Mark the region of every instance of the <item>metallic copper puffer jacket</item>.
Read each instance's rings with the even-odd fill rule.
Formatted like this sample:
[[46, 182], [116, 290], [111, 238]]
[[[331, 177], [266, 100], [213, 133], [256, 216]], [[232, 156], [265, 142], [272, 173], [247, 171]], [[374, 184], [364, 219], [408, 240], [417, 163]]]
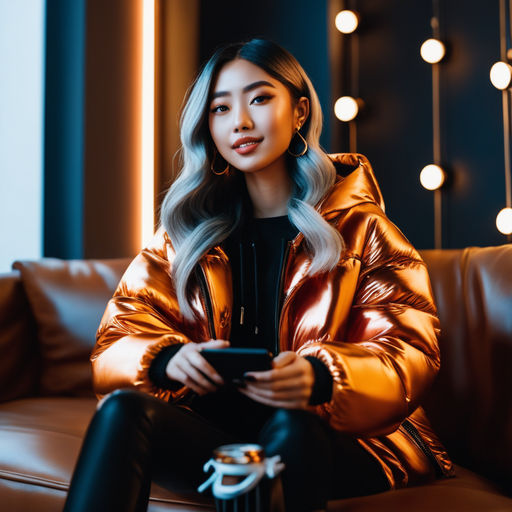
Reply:
[[[435, 476], [452, 474], [452, 464], [432, 430], [419, 403], [440, 368], [438, 341], [439, 325], [426, 266], [415, 249], [385, 215], [382, 197], [369, 162], [364, 156], [356, 154], [337, 154], [330, 157], [337, 162], [355, 168], [344, 178], [338, 177], [336, 183], [317, 207], [325, 219], [340, 231], [346, 244], [336, 269], [313, 277], [306, 276], [310, 262], [301, 233], [291, 242], [284, 268], [279, 334], [281, 351], [292, 350], [302, 356], [311, 355], [320, 358], [328, 367], [334, 379], [331, 402], [309, 407], [311, 411], [325, 418], [334, 429], [357, 437], [361, 445], [378, 459], [393, 488], [422, 482]], [[192, 391], [186, 386], [175, 392], [156, 388], [148, 378], [148, 369], [153, 358], [164, 346], [191, 341], [200, 342], [213, 338], [229, 339], [232, 310], [232, 282], [230, 265], [222, 248], [214, 247], [202, 258], [193, 293], [197, 321], [188, 322], [181, 316], [170, 274], [174, 253], [169, 236], [160, 228], [151, 243], [130, 264], [106, 310], [97, 334], [97, 343], [91, 357], [95, 390], [100, 396], [120, 387], [134, 387], [173, 402], [184, 401]]]

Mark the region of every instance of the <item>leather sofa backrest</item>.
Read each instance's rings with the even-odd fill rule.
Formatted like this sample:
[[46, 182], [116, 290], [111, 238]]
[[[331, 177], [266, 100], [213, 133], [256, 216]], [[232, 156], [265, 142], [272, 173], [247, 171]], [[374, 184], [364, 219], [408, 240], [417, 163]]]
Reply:
[[435, 429], [454, 458], [461, 464], [478, 470], [512, 490], [512, 244], [497, 247], [471, 248], [460, 250], [431, 250], [420, 252], [428, 266], [441, 324], [441, 370], [426, 401], [425, 407]]
[[13, 268], [20, 271], [23, 284], [37, 328], [37, 336], [41, 359], [38, 392], [42, 395], [92, 396], [90, 354], [95, 342], [95, 334], [105, 308], [130, 260], [126, 259], [106, 260], [63, 260], [51, 258], [45, 258], [37, 261], [18, 261], [13, 264]]
[[[441, 369], [431, 391], [425, 399], [425, 407], [435, 429], [456, 461], [486, 473], [496, 481], [512, 480], [512, 245], [497, 247], [420, 251], [428, 267], [441, 322]], [[35, 342], [33, 321], [27, 313], [27, 299], [22, 292], [18, 272], [0, 276], [0, 347], [2, 354], [0, 365], [0, 400], [11, 399], [33, 389], [36, 374], [34, 362], [40, 357], [40, 394], [91, 395], [89, 354], [94, 344], [95, 333], [106, 305], [130, 259], [71, 261], [45, 259], [34, 262], [16, 262], [14, 267], [20, 271], [23, 283], [37, 327], [38, 347]]]

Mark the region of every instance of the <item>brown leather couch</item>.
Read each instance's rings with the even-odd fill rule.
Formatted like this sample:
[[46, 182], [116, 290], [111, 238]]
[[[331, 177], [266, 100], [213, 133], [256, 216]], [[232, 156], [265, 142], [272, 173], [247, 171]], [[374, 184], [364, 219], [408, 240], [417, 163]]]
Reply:
[[[0, 275], [0, 509], [10, 512], [51, 512], [61, 510], [69, 481], [87, 425], [95, 409], [96, 401], [92, 394], [88, 356], [94, 341], [94, 335], [105, 306], [129, 260], [71, 261], [44, 259], [39, 261], [16, 262], [11, 273]], [[461, 250], [423, 251], [423, 256], [428, 265], [439, 310], [443, 332], [441, 338], [442, 368], [434, 387], [426, 398], [426, 408], [437, 431], [457, 464], [457, 477], [427, 485], [360, 498], [330, 502], [328, 511], [512, 511], [512, 343], [512, 244], [498, 247], [472, 248]], [[149, 511], [213, 510], [212, 501], [189, 488], [177, 478], [172, 492], [153, 486]]]

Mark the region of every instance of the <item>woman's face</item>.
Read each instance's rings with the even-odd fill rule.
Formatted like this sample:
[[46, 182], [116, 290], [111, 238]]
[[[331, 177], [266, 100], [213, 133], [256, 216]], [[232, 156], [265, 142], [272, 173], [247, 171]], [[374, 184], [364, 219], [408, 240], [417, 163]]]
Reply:
[[212, 138], [218, 151], [227, 162], [241, 171], [250, 173], [262, 170], [282, 159], [284, 163], [286, 151], [298, 126], [303, 124], [307, 117], [309, 104], [307, 98], [302, 98], [295, 105], [287, 88], [256, 65], [244, 59], [237, 59], [227, 63], [222, 67], [212, 90], [209, 108], [209, 127]]

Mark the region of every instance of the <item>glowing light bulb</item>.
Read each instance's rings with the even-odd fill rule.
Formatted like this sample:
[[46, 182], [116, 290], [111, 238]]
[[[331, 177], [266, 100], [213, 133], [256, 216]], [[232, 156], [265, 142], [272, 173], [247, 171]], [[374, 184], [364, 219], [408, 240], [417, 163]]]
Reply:
[[359, 17], [357, 13], [351, 10], [341, 10], [336, 16], [335, 21], [335, 25], [338, 30], [344, 34], [348, 34], [354, 32], [358, 26], [359, 22]]
[[357, 115], [359, 111], [359, 106], [357, 101], [353, 97], [349, 96], [343, 96], [337, 100], [334, 107], [334, 111], [337, 118], [342, 121], [347, 122], [353, 120]]
[[420, 174], [420, 181], [423, 187], [429, 190], [434, 190], [438, 189], [442, 186], [446, 179], [446, 175], [443, 169], [439, 166], [434, 164], [430, 164], [423, 168]]
[[505, 207], [498, 214], [496, 220], [496, 225], [498, 230], [503, 234], [507, 235], [512, 234], [512, 208]]
[[445, 46], [441, 41], [437, 39], [432, 38], [425, 41], [422, 45], [420, 49], [420, 53], [422, 58], [427, 62], [432, 64], [437, 63], [442, 60], [445, 54]]
[[503, 90], [508, 88], [511, 82], [512, 78], [512, 67], [508, 63], [502, 62], [497, 62], [491, 67], [490, 74], [490, 78], [492, 85], [498, 89]]

